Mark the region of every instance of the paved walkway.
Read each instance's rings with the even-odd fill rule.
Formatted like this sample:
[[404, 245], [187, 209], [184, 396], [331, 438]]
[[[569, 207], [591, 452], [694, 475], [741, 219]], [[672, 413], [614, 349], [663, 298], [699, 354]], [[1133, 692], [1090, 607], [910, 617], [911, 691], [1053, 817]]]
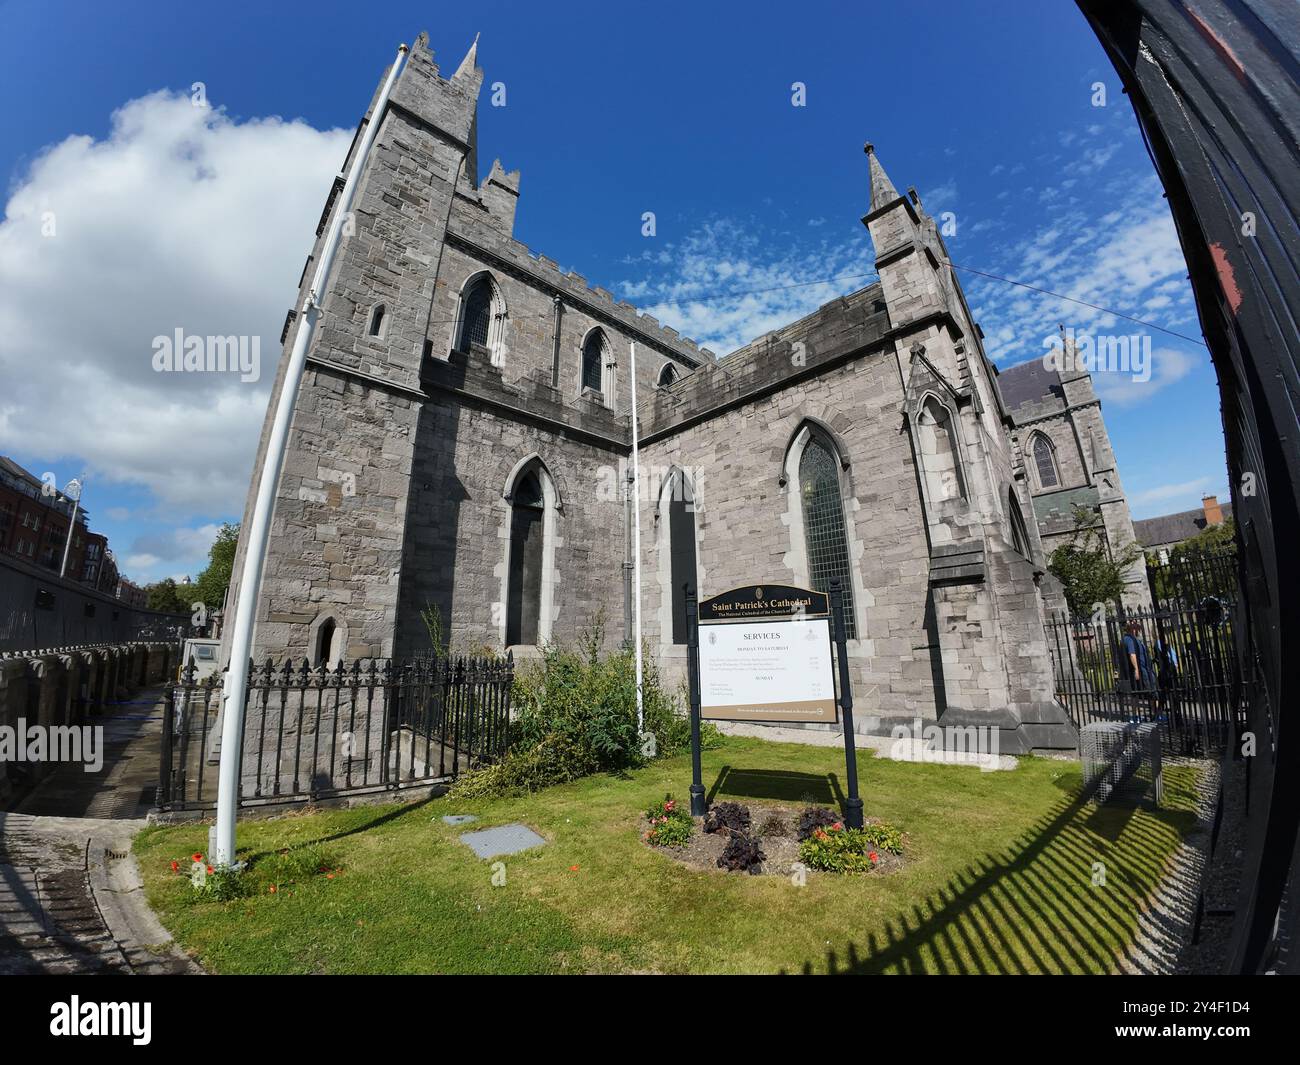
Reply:
[[86, 773], [81, 765], [62, 765], [0, 817], [0, 974], [77, 973], [159, 974], [195, 972], [199, 969], [174, 948], [170, 937], [144, 902], [142, 884], [129, 848], [154, 800], [163, 717], [167, 704], [163, 690], [148, 690], [116, 708], [116, 714], [88, 722], [104, 726], [104, 765], [99, 773]]
[[[902, 739], [854, 732], [854, 746], [858, 749], [871, 749], [880, 757], [900, 761], [969, 766], [976, 766], [986, 771], [1007, 771], [1016, 769], [1017, 761], [1014, 756], [970, 751], [936, 749], [923, 739]], [[718, 721], [713, 723], [722, 734], [763, 739], [768, 741], [841, 748], [845, 745], [842, 732], [810, 728], [784, 727], [774, 725]]]

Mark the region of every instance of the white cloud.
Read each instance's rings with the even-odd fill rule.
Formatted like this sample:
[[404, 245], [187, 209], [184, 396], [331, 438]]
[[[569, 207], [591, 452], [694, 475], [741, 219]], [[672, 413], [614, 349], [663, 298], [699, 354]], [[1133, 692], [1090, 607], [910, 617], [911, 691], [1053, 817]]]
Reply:
[[1130, 502], [1135, 506], [1162, 503], [1172, 500], [1183, 500], [1193, 498], [1199, 501], [1204, 490], [1213, 480], [1209, 475], [1185, 482], [1159, 485], [1152, 488], [1141, 490], [1130, 495]]
[[1183, 379], [1200, 364], [1201, 360], [1189, 352], [1170, 347], [1154, 348], [1151, 354], [1152, 367], [1149, 378], [1145, 381], [1136, 379], [1133, 374], [1124, 372], [1093, 371], [1094, 390], [1103, 401], [1124, 405], [1132, 405], [1149, 400], [1157, 393]]
[[[235, 122], [220, 111], [192, 106], [187, 98], [161, 92], [130, 102], [113, 114], [111, 131], [103, 142], [75, 135], [46, 150], [15, 183], [0, 230], [0, 447], [57, 459], [78, 457], [97, 481], [146, 486], [172, 522], [241, 511], [279, 348], [280, 329], [333, 175], [341, 165], [351, 134], [343, 129], [326, 132], [276, 118]], [[155, 373], [151, 340], [179, 328], [188, 334], [259, 336], [262, 365], [258, 383], [242, 384], [236, 375]], [[127, 566], [145, 570], [176, 555], [144, 548], [131, 551]], [[53, 218], [54, 235], [41, 233]]]
[[[863, 288], [874, 280], [874, 256], [864, 230], [847, 241], [838, 233], [812, 244], [795, 246], [776, 238], [757, 220], [716, 219], [698, 227], [684, 239], [625, 262], [640, 275], [613, 286], [621, 296], [639, 293], [641, 309], [722, 356], [760, 336], [797, 320], [837, 296]], [[809, 284], [811, 279], [835, 279]]]

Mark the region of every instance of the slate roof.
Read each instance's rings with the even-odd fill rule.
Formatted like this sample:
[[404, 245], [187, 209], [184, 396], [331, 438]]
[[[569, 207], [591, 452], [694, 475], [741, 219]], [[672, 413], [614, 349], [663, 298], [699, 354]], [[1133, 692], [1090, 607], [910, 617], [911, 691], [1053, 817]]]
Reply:
[[1036, 358], [999, 371], [997, 382], [1007, 410], [1012, 411], [1021, 406], [1034, 403], [1060, 395], [1061, 384], [1058, 371], [1046, 368], [1042, 359]]
[[[1207, 526], [1203, 508], [1133, 521], [1136, 539], [1144, 547], [1153, 547], [1180, 542], [1201, 532]], [[1225, 520], [1232, 518], [1232, 504], [1227, 503], [1220, 505]]]

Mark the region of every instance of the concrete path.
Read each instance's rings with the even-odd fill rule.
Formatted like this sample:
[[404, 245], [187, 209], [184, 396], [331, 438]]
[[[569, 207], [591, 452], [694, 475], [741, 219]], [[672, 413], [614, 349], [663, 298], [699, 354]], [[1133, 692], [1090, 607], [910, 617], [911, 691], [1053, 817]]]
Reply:
[[[1010, 755], [938, 749], [932, 747], [922, 739], [900, 739], [884, 736], [854, 733], [854, 747], [860, 749], [871, 749], [880, 757], [892, 760], [978, 767], [986, 771], [1016, 769], [1017, 759]], [[788, 727], [774, 725], [719, 721], [713, 722], [724, 735], [752, 737], [770, 741], [843, 748], [844, 744], [842, 733], [823, 729]]]
[[141, 879], [130, 850], [132, 837], [145, 826], [144, 815], [153, 803], [165, 700], [163, 691], [146, 691], [116, 708], [116, 714], [88, 722], [104, 727], [104, 765], [99, 773], [86, 773], [81, 765], [61, 765], [5, 813], [0, 813], [0, 974], [170, 974], [202, 971], [178, 951], [144, 900]]

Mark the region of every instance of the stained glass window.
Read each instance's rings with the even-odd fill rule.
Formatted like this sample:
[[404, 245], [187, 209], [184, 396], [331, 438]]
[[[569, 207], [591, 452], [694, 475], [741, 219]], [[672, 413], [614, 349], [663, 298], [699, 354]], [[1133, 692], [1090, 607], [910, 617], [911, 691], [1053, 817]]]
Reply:
[[810, 579], [813, 589], [829, 593], [832, 579], [839, 578], [842, 591], [847, 638], [856, 638], [856, 626], [846, 533], [837, 460], [827, 446], [814, 436], [807, 443], [799, 462], [799, 479]]
[[1052, 446], [1045, 436], [1040, 434], [1035, 437], [1033, 448], [1034, 455], [1039, 477], [1040, 485], [1045, 488], [1057, 486], [1059, 481], [1054, 458]]

